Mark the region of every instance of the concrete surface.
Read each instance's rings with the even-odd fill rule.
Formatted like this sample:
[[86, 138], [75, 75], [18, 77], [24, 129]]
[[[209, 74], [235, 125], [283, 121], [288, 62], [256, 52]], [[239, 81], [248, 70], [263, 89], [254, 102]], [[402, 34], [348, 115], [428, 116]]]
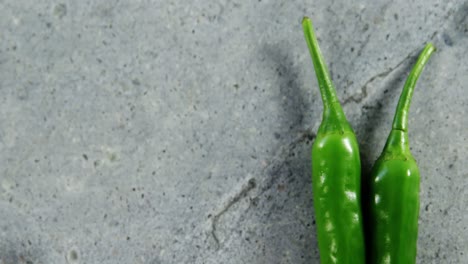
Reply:
[[468, 1], [359, 1], [292, 1], [270, 0], [247, 1], [225, 0], [173, 1], [52, 1], [2, 0], [0, 8], [0, 263], [297, 263], [319, 263], [310, 178], [310, 148], [320, 121], [322, 108], [316, 81], [300, 24], [304, 14], [313, 19], [323, 53], [329, 66], [346, 114], [356, 131], [361, 145], [364, 171], [368, 169], [382, 149], [403, 82], [424, 43], [432, 40], [438, 49], [423, 73], [416, 89], [410, 115], [410, 138], [413, 153], [419, 163], [422, 176], [418, 263], [468, 263], [468, 170], [465, 163], [468, 158]]

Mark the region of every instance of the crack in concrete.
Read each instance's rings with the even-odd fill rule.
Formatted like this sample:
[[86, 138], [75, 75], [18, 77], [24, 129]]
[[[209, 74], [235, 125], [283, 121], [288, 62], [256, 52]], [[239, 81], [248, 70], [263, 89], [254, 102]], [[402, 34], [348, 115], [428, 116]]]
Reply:
[[344, 100], [343, 100], [341, 104], [343, 106], [351, 102], [359, 103], [368, 96], [368, 85], [374, 81], [379, 78], [383, 78], [387, 76], [402, 65], [406, 61], [412, 57], [413, 57], [415, 52], [416, 53], [419, 49], [419, 48], [412, 51], [403, 59], [394, 66], [385, 71], [380, 73], [373, 76], [365, 82], [363, 86], [360, 88], [361, 92], [355, 95], [350, 96]]
[[[219, 250], [221, 246], [221, 242], [217, 234], [218, 229], [217, 228], [221, 217], [230, 210], [231, 207], [237, 203], [243, 198], [247, 196], [249, 192], [256, 188], [257, 184], [254, 178], [251, 178], [246, 185], [229, 200], [229, 201], [217, 214], [212, 217], [211, 228], [211, 235], [216, 244], [216, 250]], [[281, 148], [278, 152], [278, 154], [274, 156], [270, 164], [265, 170], [278, 165], [279, 163], [279, 167], [275, 168], [275, 171], [281, 169], [285, 164], [284, 160], [284, 156], [288, 156], [300, 143], [307, 141], [311, 141], [315, 139], [316, 135], [311, 129], [305, 129], [299, 136], [286, 146]], [[257, 198], [269, 189], [275, 184], [276, 180], [277, 179], [273, 178], [262, 188], [259, 194], [254, 197], [254, 199]]]
[[220, 217], [228, 211], [232, 206], [238, 202], [243, 198], [252, 190], [256, 187], [256, 182], [254, 178], [251, 178], [245, 186], [233, 197], [230, 200], [217, 214], [213, 216], [212, 220], [211, 229], [211, 234], [216, 244], [216, 249], [218, 250], [219, 249], [221, 245], [219, 239], [217, 235], [217, 227]]
[[361, 42], [361, 44], [357, 50], [357, 55], [358, 57], [362, 55], [362, 52], [364, 49], [368, 44], [369, 43], [371, 34], [368, 34], [366, 38], [362, 44]]
[[[280, 171], [287, 163], [285, 159], [298, 145], [306, 141], [312, 141], [316, 138], [316, 134], [309, 128], [302, 132], [298, 137], [288, 144], [280, 149], [278, 152], [278, 154], [273, 157], [269, 165], [265, 170], [271, 169], [275, 172]], [[269, 181], [265, 185], [260, 191], [258, 195], [256, 195], [254, 199], [259, 197], [274, 186], [278, 179], [275, 177], [270, 177]], [[275, 174], [274, 172], [269, 174]]]
[[[421, 48], [417, 48], [409, 53], [408, 55], [394, 66], [383, 72], [375, 75], [368, 79], [361, 88], [361, 92], [357, 94], [350, 96], [341, 102], [343, 106], [351, 102], [359, 103], [363, 100], [368, 96], [368, 90], [367, 92], [368, 85], [374, 81], [379, 78], [383, 78], [387, 76], [402, 65], [405, 61], [414, 56], [414, 53], [418, 52]], [[435, 37], [440, 33], [438, 32], [445, 27], [448, 22], [450, 17], [455, 13], [453, 8], [446, 13], [444, 21], [445, 21], [438, 29], [433, 32], [429, 38], [430, 41], [434, 41]], [[346, 89], [350, 87], [348, 86]]]

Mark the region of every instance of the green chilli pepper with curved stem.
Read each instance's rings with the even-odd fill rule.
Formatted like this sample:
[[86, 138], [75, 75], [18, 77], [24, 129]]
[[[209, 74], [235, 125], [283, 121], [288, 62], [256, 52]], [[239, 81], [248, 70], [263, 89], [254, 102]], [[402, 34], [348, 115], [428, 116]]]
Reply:
[[400, 97], [394, 118], [392, 128], [382, 153], [376, 162], [372, 170], [370, 180], [370, 196], [368, 201], [370, 205], [370, 257], [371, 263], [386, 264], [408, 264], [415, 263], [416, 259], [418, 229], [420, 173], [417, 164], [410, 151], [408, 140], [408, 113], [412, 96], [416, 82], [429, 58], [435, 50], [434, 46], [429, 42], [423, 50], [408, 77]]
[[360, 158], [357, 140], [353, 130], [347, 120], [337, 97], [335, 89], [322, 56], [310, 19], [304, 18], [302, 23], [307, 44], [311, 55], [317, 78], [323, 103], [323, 112], [322, 121], [312, 148], [312, 180], [315, 214], [321, 263], [356, 263], [360, 264], [365, 262], [365, 252], [361, 206], [361, 196], [360, 192], [361, 168]]

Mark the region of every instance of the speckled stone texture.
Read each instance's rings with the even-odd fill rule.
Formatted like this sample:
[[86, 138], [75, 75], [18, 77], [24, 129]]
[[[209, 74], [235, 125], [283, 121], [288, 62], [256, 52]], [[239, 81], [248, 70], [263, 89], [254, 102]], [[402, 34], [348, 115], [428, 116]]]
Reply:
[[355, 130], [361, 146], [363, 169], [367, 171], [383, 147], [403, 83], [419, 52], [429, 40], [439, 48], [427, 65], [416, 88], [410, 113], [410, 142], [421, 171], [421, 200], [418, 263], [468, 263], [468, 118], [468, 2], [459, 0], [365, 1], [200, 0], [196, 1], [88, 1], [2, 0], [0, 6], [0, 263], [204, 263], [208, 264], [275, 263], [319, 263], [312, 201], [310, 148], [321, 119], [322, 103], [300, 23], [305, 14], [313, 19], [320, 44], [348, 118]]

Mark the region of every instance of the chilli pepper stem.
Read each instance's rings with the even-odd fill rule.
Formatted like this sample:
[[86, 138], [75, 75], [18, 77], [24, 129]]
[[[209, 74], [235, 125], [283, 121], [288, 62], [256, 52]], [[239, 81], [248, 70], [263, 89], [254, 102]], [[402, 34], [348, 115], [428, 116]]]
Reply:
[[434, 51], [436, 50], [432, 43], [428, 43], [423, 50], [420, 55], [414, 67], [410, 73], [406, 81], [396, 109], [396, 113], [393, 121], [392, 130], [398, 130], [407, 131], [408, 123], [408, 114], [414, 89], [417, 81], [425, 65]]
[[318, 44], [311, 20], [307, 17], [303, 17], [302, 24], [306, 41], [313, 63], [323, 103], [323, 120], [329, 120], [322, 125], [320, 130], [324, 132], [339, 131], [343, 132], [352, 130], [347, 121], [343, 110], [337, 97], [336, 91], [331, 79], [329, 72], [324, 60]]
[[305, 36], [308, 47], [311, 55], [315, 70], [316, 74], [318, 80], [322, 80], [322, 82], [319, 82], [319, 86], [323, 101], [324, 106], [329, 106], [333, 103], [338, 102], [337, 96], [331, 80], [329, 72], [322, 55], [318, 44], [311, 20], [305, 16], [302, 22]]

